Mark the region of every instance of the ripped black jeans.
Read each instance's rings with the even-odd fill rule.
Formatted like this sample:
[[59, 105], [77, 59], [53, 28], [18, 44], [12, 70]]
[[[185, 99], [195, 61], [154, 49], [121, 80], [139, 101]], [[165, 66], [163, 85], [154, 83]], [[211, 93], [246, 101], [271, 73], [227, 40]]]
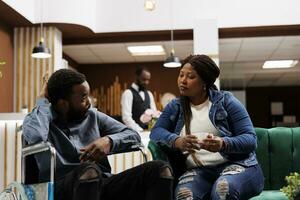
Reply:
[[218, 166], [212, 167], [201, 167], [189, 170], [185, 173], [179, 178], [179, 182], [176, 188], [175, 195], [175, 200], [203, 200], [201, 199], [223, 200], [227, 199], [234, 200], [247, 200], [252, 197], [257, 195], [263, 190], [264, 182], [262, 171], [259, 165], [256, 165], [248, 167], [244, 167], [236, 164], [226, 163]]
[[66, 175], [63, 180], [61, 180], [55, 183], [55, 200], [121, 200], [119, 199], [128, 200], [169, 200], [173, 199], [173, 179], [169, 165], [162, 161], [151, 161], [109, 177], [102, 176], [101, 172], [95, 164], [83, 164]]

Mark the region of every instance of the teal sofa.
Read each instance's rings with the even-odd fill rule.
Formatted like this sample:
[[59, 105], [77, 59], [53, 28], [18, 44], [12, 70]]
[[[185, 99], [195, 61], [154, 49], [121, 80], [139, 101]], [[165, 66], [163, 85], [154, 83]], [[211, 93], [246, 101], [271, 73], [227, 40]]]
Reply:
[[[264, 128], [255, 128], [258, 140], [258, 146], [256, 152], [258, 161], [262, 168], [265, 178], [265, 182], [264, 191], [258, 196], [251, 198], [251, 200], [289, 200], [279, 189], [283, 187], [286, 183], [285, 180], [285, 176], [289, 175], [292, 172], [300, 172], [300, 128], [295, 128], [277, 127], [275, 128], [266, 129]], [[158, 159], [168, 161], [168, 157], [163, 149], [158, 145], [152, 141], [150, 141], [148, 147], [151, 153], [154, 160]]]

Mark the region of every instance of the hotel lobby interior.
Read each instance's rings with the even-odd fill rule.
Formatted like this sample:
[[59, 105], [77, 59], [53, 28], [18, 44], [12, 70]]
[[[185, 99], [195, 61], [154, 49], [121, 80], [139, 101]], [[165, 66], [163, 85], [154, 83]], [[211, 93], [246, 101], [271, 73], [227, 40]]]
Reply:
[[[294, 0], [262, 1], [254, 0], [250, 1], [190, 0], [132, 0], [128, 1], [114, 0], [91, 0], [87, 1], [73, 0], [0, 0], [0, 161], [0, 193], [13, 181], [21, 182], [22, 170], [22, 125], [24, 118], [35, 106], [43, 84], [43, 77], [46, 73], [50, 75], [60, 69], [71, 69], [84, 74], [90, 86], [94, 105], [98, 110], [122, 122], [122, 111], [121, 102], [122, 94], [135, 80], [135, 71], [137, 67], [144, 66], [152, 73], [149, 88], [153, 95], [157, 110], [163, 111], [166, 102], [181, 95], [177, 85], [177, 78], [181, 67], [164, 67], [169, 56], [178, 57], [181, 63], [189, 54], [206, 54], [219, 66], [220, 75], [215, 83], [219, 89], [229, 91], [244, 105], [248, 112], [259, 139], [257, 154], [269, 153], [267, 158], [258, 157], [259, 162], [269, 166], [268, 170], [264, 168], [265, 181], [265, 189], [283, 194], [279, 190], [286, 183], [284, 179], [291, 172], [300, 172], [300, 124], [300, 17], [299, 12], [300, 2]], [[148, 160], [160, 159], [148, 148], [150, 128], [139, 132], [144, 146], [143, 153], [137, 151], [107, 156], [114, 174], [138, 165]], [[41, 43], [49, 50], [50, 58], [32, 58], [34, 48]], [[263, 140], [260, 132], [268, 132], [267, 141]], [[275, 156], [282, 156], [283, 162]], [[259, 199], [272, 199], [273, 192], [271, 198], [263, 197]], [[282, 196], [277, 199], [288, 199]], [[278, 165], [276, 169], [270, 166]], [[284, 131], [288, 136], [282, 135]], [[288, 149], [286, 154], [284, 149]]]

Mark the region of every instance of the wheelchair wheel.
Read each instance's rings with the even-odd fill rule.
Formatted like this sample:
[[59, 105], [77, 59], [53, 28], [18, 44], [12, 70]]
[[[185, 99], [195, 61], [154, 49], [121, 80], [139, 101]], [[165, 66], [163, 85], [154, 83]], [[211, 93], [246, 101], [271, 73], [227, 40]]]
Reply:
[[17, 196], [15, 194], [12, 190], [8, 189], [4, 190], [0, 195], [0, 200], [18, 200]]
[[27, 196], [26, 195], [23, 187], [22, 184], [15, 182], [13, 182], [7, 186], [6, 189], [2, 190], [4, 191], [0, 193], [0, 200], [28, 200]]

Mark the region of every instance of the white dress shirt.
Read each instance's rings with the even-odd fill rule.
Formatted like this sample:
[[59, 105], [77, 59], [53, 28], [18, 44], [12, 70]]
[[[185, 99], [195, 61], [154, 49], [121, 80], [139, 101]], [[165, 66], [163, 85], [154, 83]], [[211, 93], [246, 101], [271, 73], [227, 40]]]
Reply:
[[[132, 115], [132, 109], [133, 95], [131, 90], [130, 89], [126, 89], [123, 93], [121, 99], [122, 115], [122, 119], [125, 124], [126, 125], [131, 128], [137, 131], [143, 131], [143, 128], [142, 128], [133, 120]], [[150, 100], [150, 109], [155, 110], [157, 110], [153, 95], [149, 90], [147, 90]], [[144, 101], [145, 99], [145, 93], [142, 91], [140, 91], [139, 90], [139, 87], [136, 83], [132, 83], [131, 87], [137, 91], [139, 92], [139, 94]]]
[[[191, 109], [193, 118], [192, 119], [190, 125], [190, 130], [192, 135], [196, 135], [197, 136], [199, 140], [203, 140], [208, 135], [206, 134], [211, 133], [217, 136], [218, 136], [218, 131], [214, 126], [212, 123], [209, 118], [209, 111], [211, 107], [212, 103], [211, 103], [208, 98], [205, 102], [199, 105], [191, 105]], [[196, 150], [195, 155], [198, 160], [205, 166], [215, 166], [222, 163], [227, 162], [227, 159], [222, 156], [219, 152], [212, 152], [202, 149], [198, 150]], [[187, 158], [186, 163], [187, 167], [190, 169], [198, 166], [193, 159], [191, 155], [190, 154]], [[181, 131], [181, 135], [185, 135], [185, 125]]]

